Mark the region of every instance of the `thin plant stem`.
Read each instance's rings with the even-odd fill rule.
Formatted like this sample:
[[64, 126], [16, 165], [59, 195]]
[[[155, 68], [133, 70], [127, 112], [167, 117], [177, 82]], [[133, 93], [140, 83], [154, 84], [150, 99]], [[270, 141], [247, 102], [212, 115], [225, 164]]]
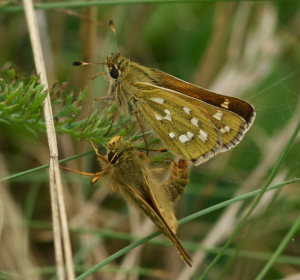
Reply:
[[[14, 179], [20, 177], [48, 168], [49, 168], [49, 164], [46, 164], [35, 168], [29, 169], [22, 172], [17, 173], [12, 175], [6, 176], [2, 178], [0, 178], [0, 182], [1, 182]], [[66, 162], [88, 155], [95, 153], [92, 150], [90, 151], [73, 156], [63, 159], [62, 159], [57, 162], [62, 163]], [[132, 137], [131, 140], [133, 142], [142, 137], [143, 134], [139, 134]], [[147, 135], [151, 134], [151, 132], [145, 132], [145, 135]]]
[[[44, 116], [48, 141], [50, 155], [49, 174], [49, 180], [51, 199], [51, 205], [53, 213], [53, 220], [54, 242], [58, 278], [62, 280], [67, 279], [71, 280], [75, 278], [74, 268], [73, 267], [72, 254], [67, 222], [66, 212], [63, 195], [61, 178], [58, 161], [58, 151], [51, 104], [50, 97], [48, 93], [44, 105]], [[40, 76], [41, 84], [44, 85], [45, 90], [49, 89], [46, 72], [39, 33], [36, 15], [35, 14], [32, 0], [23, 0], [26, 18], [30, 36], [34, 59], [37, 72]], [[64, 259], [65, 257], [67, 277], [66, 279], [64, 275]]]
[[[165, 4], [188, 3], [192, 3], [215, 2], [228, 2], [232, 0], [103, 0], [97, 1], [74, 1], [58, 2], [38, 3], [33, 6], [37, 9], [43, 9], [43, 10], [63, 8], [83, 8], [93, 6], [104, 6], [121, 5], [144, 4]], [[0, 11], [11, 12], [16, 12], [22, 10], [22, 6], [14, 6], [4, 5], [1, 7], [0, 5]], [[235, 2], [245, 2], [249, 0], [239, 0]], [[264, 0], [252, 0], [252, 2], [260, 2]]]
[[[160, 235], [160, 232], [155, 232], [143, 238], [142, 238], [111, 255], [105, 260], [89, 269], [82, 274], [77, 277], [76, 280], [82, 280], [89, 276], [103, 267], [107, 264], [111, 262], [132, 250], [137, 247], [149, 241], [159, 235]], [[261, 188], [259, 189], [222, 202], [215, 205], [199, 211], [179, 220], [179, 224], [183, 224], [212, 212], [226, 207], [231, 204], [247, 199], [254, 197], [260, 194], [260, 192], [265, 189]], [[266, 188], [265, 191], [268, 191], [282, 187], [282, 186], [297, 182], [299, 182], [300, 178], [290, 180]], [[221, 247], [220, 251], [224, 250]]]
[[[45, 164], [35, 168], [30, 169], [11, 175], [1, 178], [0, 177], [0, 182], [6, 181], [8, 180], [12, 180], [29, 174], [49, 168], [49, 164]], [[62, 163], [63, 163], [88, 155], [95, 153], [93, 151], [89, 151], [84, 153], [83, 153], [73, 156], [63, 159], [62, 159], [57, 162]]]
[[277, 249], [269, 259], [268, 261], [259, 274], [255, 279], [255, 280], [259, 280], [266, 279], [265, 276], [266, 274], [274, 263], [278, 258], [283, 251], [289, 243], [299, 228], [300, 226], [300, 214], [297, 219], [284, 238], [280, 244]]
[[220, 251], [217, 255], [207, 267], [204, 271], [199, 278], [199, 280], [203, 280], [206, 279], [208, 274], [213, 267], [219, 260], [222, 256], [227, 248], [231, 245], [233, 241], [247, 222], [252, 213], [255, 209], [264, 194], [274, 178], [279, 169], [280, 166], [289, 149], [294, 141], [299, 131], [300, 127], [300, 120], [299, 120], [293, 132], [283, 150], [276, 162], [267, 179], [264, 185], [260, 191], [254, 199], [254, 200], [248, 211], [242, 220], [237, 226]]

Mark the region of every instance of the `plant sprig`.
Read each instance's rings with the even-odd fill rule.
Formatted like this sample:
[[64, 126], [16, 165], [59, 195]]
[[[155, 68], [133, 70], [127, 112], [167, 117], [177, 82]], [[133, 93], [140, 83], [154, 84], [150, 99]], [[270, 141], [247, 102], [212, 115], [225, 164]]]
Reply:
[[[143, 137], [143, 134], [137, 133], [136, 125], [131, 116], [120, 116], [115, 105], [108, 104], [104, 110], [96, 106], [92, 106], [90, 113], [87, 117], [81, 119], [85, 99], [87, 92], [86, 88], [77, 93], [69, 89], [67, 81], [63, 83], [57, 83], [49, 90], [53, 111], [56, 133], [62, 135], [66, 134], [77, 140], [84, 141], [90, 140], [98, 145], [105, 145], [113, 135], [120, 135], [131, 140], [134, 143]], [[16, 123], [23, 125], [29, 131], [36, 136], [38, 132], [46, 132], [45, 123], [43, 117], [43, 104], [45, 100], [47, 92], [40, 83], [38, 76], [32, 74], [29, 78], [19, 74], [15, 68], [12, 67], [0, 73], [0, 122], [9, 125]], [[160, 140], [152, 136], [150, 131], [144, 133], [151, 136], [147, 140], [151, 147], [158, 147], [160, 144]], [[169, 153], [163, 153], [153, 160], [156, 162], [162, 162], [171, 156]], [[145, 148], [145, 144], [139, 143], [139, 148]]]
[[[66, 83], [57, 83], [50, 91], [51, 100], [54, 112], [55, 125], [57, 134], [67, 134], [78, 140], [89, 139], [100, 144], [104, 144], [110, 136], [117, 133], [121, 135], [130, 135], [135, 126], [129, 117], [119, 117], [117, 121], [112, 123], [117, 110], [114, 105], [110, 105], [102, 112], [94, 108], [88, 117], [80, 119], [83, 107], [83, 102], [87, 94], [86, 88], [77, 94], [67, 88]], [[31, 75], [29, 78], [18, 74], [16, 69], [12, 67], [0, 73], [0, 122], [9, 125], [16, 123], [23, 125], [30, 131], [35, 134], [39, 131], [45, 132], [45, 124], [43, 118], [43, 104], [47, 93], [39, 82], [39, 78], [35, 75]]]

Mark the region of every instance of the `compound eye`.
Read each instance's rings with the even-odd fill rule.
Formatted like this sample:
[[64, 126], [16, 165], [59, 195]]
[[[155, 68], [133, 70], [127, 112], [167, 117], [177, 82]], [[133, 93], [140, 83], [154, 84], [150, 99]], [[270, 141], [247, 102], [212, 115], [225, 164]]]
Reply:
[[113, 79], [117, 79], [119, 76], [119, 71], [116, 67], [112, 66], [112, 68], [110, 70], [110, 74]]
[[108, 159], [111, 164], [115, 164], [117, 160], [119, 157], [116, 153], [112, 152], [109, 152], [107, 158], [108, 156]]

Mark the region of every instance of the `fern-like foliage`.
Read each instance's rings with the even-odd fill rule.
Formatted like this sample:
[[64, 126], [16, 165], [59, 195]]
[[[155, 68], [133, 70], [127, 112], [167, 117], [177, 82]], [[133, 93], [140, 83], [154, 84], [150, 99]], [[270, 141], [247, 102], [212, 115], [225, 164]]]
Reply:
[[[115, 134], [126, 135], [130, 135], [134, 127], [134, 122], [130, 122], [130, 117], [118, 117], [116, 122], [112, 121], [117, 112], [116, 106], [111, 105], [101, 112], [95, 108], [91, 110], [90, 114], [87, 118], [79, 119], [79, 117], [82, 112], [82, 104], [87, 93], [86, 89], [77, 94], [69, 90], [65, 83], [62, 84], [56, 84], [49, 92], [54, 113], [54, 117], [56, 132], [60, 134], [67, 134], [78, 140], [89, 139], [100, 144], [106, 143], [108, 138]], [[7, 124], [20, 123], [33, 133], [40, 131], [45, 132], [45, 125], [43, 117], [43, 106], [47, 93], [44, 88], [40, 83], [38, 77], [34, 75], [28, 78], [18, 74], [15, 68], [10, 68], [0, 73], [0, 122]]]
[[[80, 119], [83, 110], [83, 103], [87, 93], [86, 89], [76, 94], [72, 91], [68, 89], [67, 83], [58, 83], [49, 90], [53, 111], [55, 127], [57, 133], [70, 135], [74, 139], [82, 141], [90, 140], [99, 145], [104, 145], [110, 140], [112, 136], [119, 135], [123, 136], [133, 142], [143, 137], [143, 133], [138, 133], [136, 122], [130, 116], [126, 117], [119, 115], [115, 105], [107, 104], [105, 108], [97, 109], [99, 104], [95, 103], [92, 107], [88, 117]], [[0, 74], [0, 122], [4, 123], [8, 125], [15, 123], [21, 124], [35, 135], [38, 131], [45, 132], [45, 125], [43, 117], [43, 106], [47, 93], [39, 82], [39, 78], [34, 75], [28, 78], [17, 74], [16, 68], [10, 68]], [[148, 147], [161, 147], [160, 139], [154, 137], [147, 138]], [[154, 156], [153, 161], [158, 163], [164, 161], [171, 156], [168, 152]], [[144, 140], [136, 143], [141, 149], [145, 148]], [[144, 134], [151, 134], [151, 132], [147, 132]]]
[[42, 117], [42, 106], [46, 97], [47, 92], [44, 91], [44, 87], [40, 85], [38, 77], [34, 76], [27, 78], [18, 75], [16, 69], [10, 68], [0, 74], [0, 122], [7, 124], [16, 123], [23, 125], [30, 130], [34, 127], [45, 130], [45, 126]]

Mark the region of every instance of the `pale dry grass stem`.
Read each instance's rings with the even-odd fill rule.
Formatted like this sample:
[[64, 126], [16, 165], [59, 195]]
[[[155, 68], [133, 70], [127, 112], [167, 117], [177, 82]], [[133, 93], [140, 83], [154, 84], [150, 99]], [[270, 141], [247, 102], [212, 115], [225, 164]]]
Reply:
[[[106, 95], [106, 82], [102, 77], [91, 80], [92, 75], [102, 69], [92, 67], [71, 68], [72, 61], [82, 59], [94, 62], [103, 62], [106, 56], [112, 52], [118, 51], [134, 60], [150, 67], [154, 67], [223, 94], [244, 98], [255, 106], [258, 118], [241, 144], [235, 149], [192, 171], [190, 184], [182, 198], [181, 216], [203, 209], [211, 213], [179, 227], [179, 236], [183, 244], [190, 253], [193, 261], [193, 269], [185, 267], [175, 249], [158, 245], [168, 243], [165, 237], [154, 245], [144, 245], [151, 237], [142, 238], [156, 229], [153, 223], [130, 207], [128, 212], [124, 202], [115, 197], [108, 185], [107, 179], [101, 178], [99, 185], [89, 186], [89, 178], [74, 177], [62, 191], [57, 161], [56, 135], [53, 128], [50, 103], [48, 98], [45, 105], [45, 116], [50, 152], [50, 179], [52, 203], [53, 230], [44, 222], [49, 216], [48, 195], [40, 194], [39, 183], [44, 182], [44, 174], [31, 172], [28, 165], [28, 173], [12, 174], [11, 186], [2, 185], [0, 189], [0, 278], [6, 274], [13, 279], [30, 279], [37, 280], [54, 278], [57, 270], [60, 279], [74, 279], [73, 262], [81, 280], [85, 277], [97, 280], [152, 279], [169, 279], [184, 280], [196, 278], [210, 265], [209, 261], [218, 251], [236, 229], [249, 210], [249, 200], [236, 203], [229, 199], [249, 192], [262, 185], [295, 126], [300, 109], [296, 77], [299, 57], [296, 49], [299, 35], [299, 12], [292, 11], [293, 5], [271, 2], [237, 1], [225, 3], [200, 1], [196, 4], [187, 3], [144, 5], [109, 5], [99, 8], [91, 7], [76, 11], [56, 10], [61, 3], [52, 3], [51, 10], [38, 10], [38, 21], [47, 72], [46, 78], [38, 38], [32, 38], [32, 48], [24, 38], [24, 27], [22, 15], [1, 8], [0, 17], [1, 23], [11, 19], [11, 25], [0, 24], [0, 46], [6, 59], [17, 64], [21, 72], [29, 67], [31, 48], [34, 54], [38, 72], [44, 85], [50, 84], [55, 80], [71, 80], [75, 89], [88, 85], [89, 96], [83, 100], [80, 119], [90, 112], [92, 99]], [[298, 183], [266, 192], [251, 215], [249, 220], [224, 255], [223, 261], [214, 266], [209, 277], [213, 279], [250, 279], [278, 248], [278, 241], [294, 222], [299, 210], [297, 199], [299, 187]], [[26, 164], [43, 164], [49, 160], [47, 144], [39, 144], [43, 134], [38, 134], [36, 138], [26, 135], [16, 124], [2, 126], [0, 109], [0, 127], [9, 136], [0, 137], [0, 144], [9, 170], [16, 172]], [[297, 271], [297, 235], [270, 272], [281, 274], [283, 280], [295, 280], [299, 278]], [[274, 184], [296, 175], [300, 165], [292, 151], [273, 180]], [[65, 135], [57, 139], [63, 153], [60, 158], [80, 153], [88, 146]], [[73, 169], [92, 172], [94, 166], [90, 156], [66, 164]], [[38, 31], [33, 9], [27, 16], [31, 36]], [[75, 251], [74, 258], [70, 250], [65, 207], [72, 227], [72, 244]], [[117, 41], [106, 24], [114, 18], [117, 28]], [[168, 174], [165, 169], [154, 170], [157, 180]], [[23, 52], [14, 50], [19, 41]], [[26, 185], [20, 192], [13, 193], [17, 187]], [[96, 102], [97, 108], [105, 108], [104, 103]], [[7, 61], [3, 61], [1, 69], [7, 68]], [[52, 247], [53, 231], [55, 240], [55, 251]], [[30, 197], [36, 188], [36, 198]], [[31, 1], [24, 0], [24, 4], [32, 5]], [[18, 8], [8, 4], [8, 9]], [[77, 124], [69, 123], [67, 129]], [[6, 167], [0, 161], [0, 169]], [[16, 154], [22, 150], [21, 157]], [[141, 238], [133, 241], [137, 235]], [[196, 64], [197, 69], [191, 74]], [[103, 267], [110, 262], [111, 266]]]
[[[57, 144], [50, 99], [50, 95], [47, 95], [44, 105], [44, 115], [50, 153], [50, 159], [49, 176], [51, 199], [53, 222], [53, 227], [55, 251], [58, 280], [68, 279], [70, 280], [75, 279], [75, 275], [73, 266], [72, 253], [68, 229], [66, 212], [63, 195], [62, 185], [58, 162], [58, 153]], [[46, 91], [49, 88], [44, 60], [36, 15], [33, 8], [33, 2], [30, 0], [24, 0], [23, 2], [25, 11], [26, 19], [29, 31], [34, 59], [38, 75], [39, 74], [41, 82], [44, 86]]]
[[296, 272], [297, 273], [293, 273], [293, 274], [283, 278], [280, 279], [282, 280], [296, 280], [300, 279], [300, 273]]

